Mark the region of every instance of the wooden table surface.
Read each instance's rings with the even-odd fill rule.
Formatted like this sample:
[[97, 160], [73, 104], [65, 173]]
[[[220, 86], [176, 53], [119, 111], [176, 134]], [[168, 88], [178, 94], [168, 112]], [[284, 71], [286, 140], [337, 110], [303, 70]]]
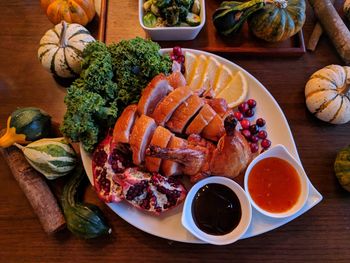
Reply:
[[[302, 163], [311, 181], [324, 197], [323, 201], [311, 210], [286, 225], [268, 233], [227, 246], [197, 245], [173, 242], [150, 235], [132, 226], [120, 218], [99, 201], [91, 188], [87, 190], [86, 199], [100, 206], [113, 228], [113, 235], [88, 241], [78, 239], [65, 230], [54, 236], [48, 236], [43, 232], [40, 224], [25, 197], [4, 161], [0, 157], [0, 262], [137, 262], [176, 262], [228, 261], [233, 262], [316, 262], [350, 262], [350, 195], [340, 187], [334, 175], [333, 164], [337, 151], [349, 143], [349, 124], [339, 126], [329, 125], [314, 118], [307, 110], [304, 101], [304, 86], [309, 76], [315, 71], [329, 64], [343, 64], [340, 60], [327, 37], [322, 37], [316, 52], [306, 54], [297, 58], [261, 58], [228, 56], [228, 58], [244, 68], [260, 80], [276, 99], [284, 112], [290, 125]], [[0, 128], [4, 128], [7, 117], [16, 107], [35, 106], [43, 108], [58, 121], [62, 119], [65, 109], [63, 101], [65, 89], [55, 82], [51, 75], [44, 70], [37, 59], [38, 42], [43, 34], [52, 26], [40, 9], [39, 1], [29, 0], [0, 1]], [[106, 42], [110, 43], [144, 34], [135, 17], [137, 13], [137, 0], [127, 1], [109, 2]], [[304, 29], [304, 35], [307, 42], [314, 23], [313, 12], [308, 6], [308, 17]], [[343, 1], [337, 1], [338, 9]]]

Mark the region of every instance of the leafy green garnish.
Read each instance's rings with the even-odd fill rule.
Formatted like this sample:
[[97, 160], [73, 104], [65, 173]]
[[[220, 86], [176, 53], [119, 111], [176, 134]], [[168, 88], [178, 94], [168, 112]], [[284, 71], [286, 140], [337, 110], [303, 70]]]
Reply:
[[171, 66], [171, 59], [167, 56], [161, 56], [159, 53], [160, 46], [150, 40], [145, 40], [141, 38], [136, 38], [129, 40], [125, 40], [107, 47], [104, 43], [96, 41], [88, 44], [83, 53], [82, 71], [79, 78], [68, 88], [66, 96], [64, 100], [67, 108], [61, 128], [63, 134], [75, 142], [82, 142], [85, 150], [91, 152], [102, 137], [115, 122], [118, 116], [127, 105], [138, 102], [142, 90], [152, 78], [160, 73], [169, 73]]

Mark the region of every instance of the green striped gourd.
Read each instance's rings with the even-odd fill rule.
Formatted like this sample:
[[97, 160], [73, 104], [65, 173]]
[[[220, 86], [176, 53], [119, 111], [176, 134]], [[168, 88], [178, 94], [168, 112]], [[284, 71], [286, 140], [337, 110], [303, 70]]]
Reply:
[[40, 45], [38, 51], [38, 57], [45, 69], [46, 69], [55, 75], [64, 78], [76, 77], [81, 71], [82, 52], [87, 44], [95, 40], [86, 28], [78, 24], [69, 24], [64, 21], [61, 23], [56, 25], [54, 28], [47, 31], [40, 41]]
[[318, 119], [335, 124], [342, 124], [350, 121], [350, 67], [335, 65], [329, 65], [315, 72], [310, 78], [306, 85], [305, 90], [306, 104], [310, 112], [314, 114]]
[[[255, 36], [269, 42], [274, 42], [283, 41], [289, 38], [299, 32], [304, 24], [306, 17], [305, 11], [306, 9], [306, 5], [305, 0], [274, 0], [275, 4], [267, 4], [261, 9], [249, 18], [248, 21], [249, 27]], [[266, 3], [271, 2], [270, 0], [265, 0]]]
[[338, 153], [334, 164], [334, 168], [337, 179], [338, 177], [339, 182], [343, 188], [350, 192], [350, 145], [339, 151], [339, 153]]
[[15, 144], [17, 147], [21, 149], [25, 157], [34, 169], [43, 174], [46, 178], [50, 180], [66, 175], [73, 170], [75, 166], [77, 161], [77, 157], [75, 152], [71, 145], [67, 141], [64, 137], [59, 138], [55, 138], [41, 139], [37, 141], [31, 143], [26, 146]]

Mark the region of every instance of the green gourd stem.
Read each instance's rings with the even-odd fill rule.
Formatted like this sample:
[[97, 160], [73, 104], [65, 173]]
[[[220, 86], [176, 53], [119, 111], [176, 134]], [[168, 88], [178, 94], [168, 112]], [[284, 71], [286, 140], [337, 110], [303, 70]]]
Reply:
[[62, 21], [62, 27], [61, 31], [60, 38], [59, 46], [62, 48], [66, 47], [67, 45], [66, 35], [67, 27], [67, 23], [64, 21]]

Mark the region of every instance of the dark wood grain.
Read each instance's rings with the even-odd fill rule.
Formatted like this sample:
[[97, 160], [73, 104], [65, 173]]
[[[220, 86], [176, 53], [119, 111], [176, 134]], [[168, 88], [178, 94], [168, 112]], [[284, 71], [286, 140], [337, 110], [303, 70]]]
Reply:
[[[85, 200], [100, 205], [114, 231], [111, 236], [88, 241], [77, 239], [65, 230], [55, 236], [49, 237], [43, 232], [39, 222], [4, 161], [0, 158], [0, 262], [180, 262], [295, 262], [350, 262], [350, 194], [342, 190], [335, 178], [332, 167], [336, 153], [341, 148], [350, 143], [349, 134], [350, 124], [339, 126], [328, 125], [316, 119], [307, 111], [304, 101], [304, 86], [309, 76], [318, 69], [329, 64], [342, 64], [329, 40], [323, 35], [315, 52], [306, 54], [298, 58], [263, 58], [232, 56], [227, 57], [247, 70], [263, 83], [276, 99], [285, 113], [293, 133], [299, 153], [305, 169], [311, 181], [325, 198], [321, 203], [297, 219], [271, 232], [222, 247], [207, 245], [197, 245], [172, 242], [152, 236], [130, 225], [116, 215], [97, 199], [96, 194], [89, 187]], [[65, 109], [63, 101], [65, 90], [41, 66], [37, 59], [37, 50], [40, 37], [52, 26], [40, 9], [38, 1], [30, 0], [0, 1], [0, 128], [4, 127], [7, 116], [18, 106], [36, 106], [47, 110], [57, 122], [62, 119]], [[109, 1], [106, 40], [109, 43], [136, 36], [146, 36], [137, 22], [136, 1]], [[315, 23], [312, 12], [308, 6], [308, 16], [304, 31], [306, 42]], [[336, 7], [340, 8], [342, 1], [337, 1]]]

